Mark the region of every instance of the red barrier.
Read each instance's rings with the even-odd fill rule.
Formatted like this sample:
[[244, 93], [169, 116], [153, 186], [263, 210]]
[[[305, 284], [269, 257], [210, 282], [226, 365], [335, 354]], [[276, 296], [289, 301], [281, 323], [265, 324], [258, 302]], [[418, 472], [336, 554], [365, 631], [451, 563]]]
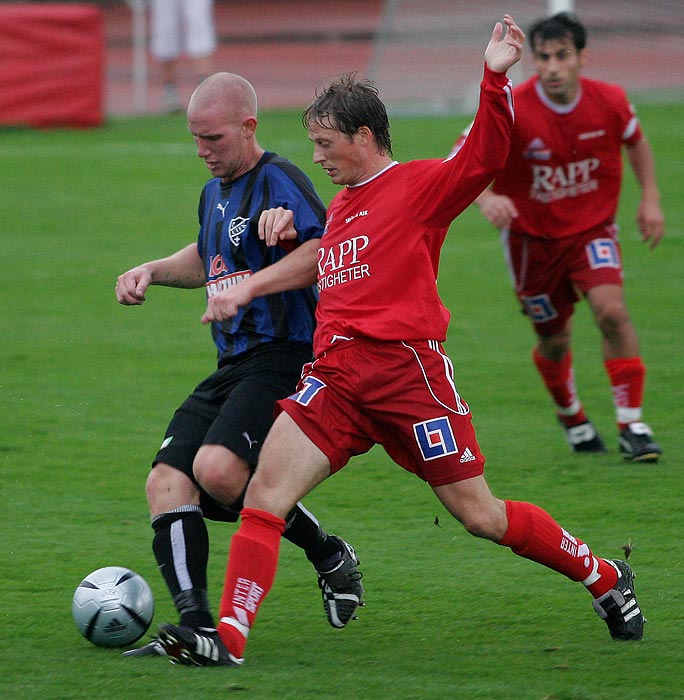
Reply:
[[39, 127], [71, 126], [80, 127], [96, 126], [103, 122], [104, 84], [104, 32], [102, 12], [98, 6], [87, 4], [61, 3], [13, 3], [0, 5], [0, 124]]

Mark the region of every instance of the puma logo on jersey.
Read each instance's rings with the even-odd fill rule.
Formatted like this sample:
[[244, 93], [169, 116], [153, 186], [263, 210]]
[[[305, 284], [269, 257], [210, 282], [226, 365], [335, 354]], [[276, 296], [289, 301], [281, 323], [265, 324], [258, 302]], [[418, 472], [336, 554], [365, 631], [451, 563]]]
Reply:
[[225, 211], [229, 203], [228, 200], [225, 204], [217, 203], [217, 209], [218, 209], [222, 212], [222, 217], [225, 217]]

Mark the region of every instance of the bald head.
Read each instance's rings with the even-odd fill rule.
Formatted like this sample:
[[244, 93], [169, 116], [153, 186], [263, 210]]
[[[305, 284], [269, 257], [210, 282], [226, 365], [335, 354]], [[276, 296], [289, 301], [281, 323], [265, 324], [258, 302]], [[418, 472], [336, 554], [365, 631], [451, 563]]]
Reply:
[[228, 122], [239, 121], [247, 117], [257, 117], [257, 98], [254, 88], [246, 79], [239, 75], [226, 72], [220, 72], [211, 75], [202, 81], [191, 96], [188, 108], [188, 117], [195, 113], [210, 110], [216, 114], [220, 114]]
[[195, 140], [198, 156], [204, 160], [212, 175], [226, 182], [236, 179], [253, 168], [264, 153], [256, 138], [257, 118], [257, 98], [253, 87], [247, 80], [236, 74], [221, 72], [207, 77], [195, 90], [190, 100], [187, 113], [188, 128]]

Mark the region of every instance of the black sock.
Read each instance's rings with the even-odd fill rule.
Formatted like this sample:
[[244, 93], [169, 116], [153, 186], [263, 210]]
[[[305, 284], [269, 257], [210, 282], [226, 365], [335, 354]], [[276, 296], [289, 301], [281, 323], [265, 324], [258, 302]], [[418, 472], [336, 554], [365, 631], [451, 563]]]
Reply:
[[319, 525], [314, 515], [305, 509], [299, 502], [286, 517], [286, 525], [283, 537], [304, 550], [307, 557], [314, 566], [323, 562], [340, 552], [340, 545], [336, 537], [328, 535]]
[[180, 623], [194, 628], [201, 627], [215, 627], [208, 601], [207, 588], [207, 569], [209, 549], [208, 532], [199, 506], [186, 505], [155, 517], [151, 523], [154, 530], [153, 551], [159, 567], [180, 616]]

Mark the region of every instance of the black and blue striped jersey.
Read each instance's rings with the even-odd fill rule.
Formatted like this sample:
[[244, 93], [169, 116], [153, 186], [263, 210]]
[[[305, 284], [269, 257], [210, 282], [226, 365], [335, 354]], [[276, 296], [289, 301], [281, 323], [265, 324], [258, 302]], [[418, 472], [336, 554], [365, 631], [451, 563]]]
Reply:
[[[262, 211], [279, 206], [292, 211], [299, 242], [321, 237], [325, 222], [325, 207], [317, 195], [309, 178], [291, 162], [271, 152], [266, 152], [255, 167], [234, 181], [222, 183], [220, 178], [214, 178], [204, 185], [198, 208], [199, 222], [198, 250], [205, 266], [207, 296], [213, 296], [223, 289], [240, 282], [259, 270], [280, 260], [288, 252], [281, 246], [268, 247], [258, 237], [258, 222]], [[265, 342], [280, 340], [311, 344], [315, 322], [315, 306], [318, 298], [316, 286], [274, 294], [255, 299], [232, 319], [212, 325], [212, 333], [218, 352], [218, 360], [220, 364]]]

